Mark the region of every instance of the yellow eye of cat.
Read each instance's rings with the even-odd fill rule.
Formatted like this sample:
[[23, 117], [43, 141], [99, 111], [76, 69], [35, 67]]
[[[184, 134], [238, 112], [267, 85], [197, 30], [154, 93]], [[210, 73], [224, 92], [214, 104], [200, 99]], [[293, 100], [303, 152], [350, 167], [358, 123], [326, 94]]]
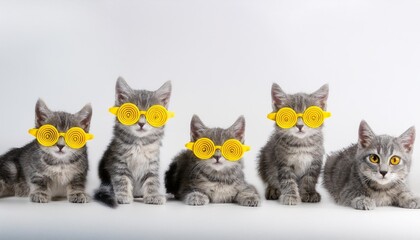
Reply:
[[393, 165], [398, 165], [400, 162], [400, 158], [396, 156], [394, 156], [390, 159], [390, 163]]
[[373, 154], [369, 155], [369, 160], [373, 163], [379, 163], [379, 156], [376, 155], [376, 154]]

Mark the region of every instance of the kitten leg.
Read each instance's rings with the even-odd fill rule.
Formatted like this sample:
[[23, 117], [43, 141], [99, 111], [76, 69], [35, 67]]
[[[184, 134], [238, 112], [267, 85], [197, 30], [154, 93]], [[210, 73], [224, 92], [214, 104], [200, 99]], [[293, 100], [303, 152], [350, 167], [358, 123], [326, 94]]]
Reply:
[[245, 184], [243, 188], [239, 190], [239, 191], [236, 197], [235, 196], [235, 201], [239, 204], [243, 206], [255, 207], [259, 206], [260, 200], [259, 194], [254, 186], [247, 184]]
[[281, 203], [285, 205], [296, 205], [301, 203], [301, 199], [299, 195], [299, 191], [297, 182], [296, 181], [296, 176], [293, 171], [290, 167], [285, 166], [280, 169], [279, 174], [280, 192], [281, 194], [279, 199], [280, 203]]
[[406, 190], [401, 193], [400, 193], [396, 199], [396, 205], [403, 208], [418, 209], [420, 209], [420, 199], [419, 197], [415, 197], [408, 189], [404, 189]]
[[114, 175], [111, 179], [112, 184], [115, 194], [118, 203], [121, 204], [128, 204], [133, 202], [133, 185], [132, 181], [128, 176], [124, 175]]
[[16, 183], [14, 187], [14, 192], [16, 196], [21, 197], [28, 197], [30, 192], [30, 189], [28, 185], [25, 181], [21, 181], [21, 182]]
[[318, 160], [320, 161], [315, 161], [313, 162], [305, 175], [303, 175], [299, 183], [299, 191], [302, 202], [315, 203], [320, 202], [321, 198], [321, 196], [316, 190], [316, 186], [321, 169], [322, 164], [322, 160]]
[[146, 174], [146, 175], [143, 186], [144, 190], [144, 195], [143, 197], [144, 203], [149, 204], [163, 205], [166, 201], [166, 197], [165, 196], [160, 194], [159, 191], [160, 186], [159, 177], [157, 174], [149, 173], [150, 174]]
[[68, 184], [67, 189], [67, 193], [68, 201], [72, 203], [86, 203], [90, 200], [85, 191], [86, 176], [83, 174], [79, 174], [74, 177], [72, 181]]
[[189, 205], [195, 206], [199, 206], [208, 204], [210, 201], [209, 197], [203, 193], [202, 192], [194, 191], [189, 193], [184, 197], [184, 202]]
[[366, 196], [361, 196], [354, 198], [351, 202], [351, 206], [356, 209], [361, 210], [371, 210], [375, 209], [376, 205], [375, 201], [372, 199]]
[[50, 201], [51, 199], [51, 190], [49, 189], [49, 185], [51, 180], [47, 177], [45, 176], [35, 175], [31, 177], [30, 182], [30, 186], [31, 190], [29, 196], [32, 202], [41, 203], [46, 203]]
[[278, 188], [276, 187], [271, 186], [273, 185], [268, 185], [265, 192], [265, 198], [268, 200], [278, 200], [280, 196], [280, 192]]
[[15, 195], [14, 194], [13, 192], [13, 188], [8, 184], [5, 181], [1, 180], [0, 180], [0, 197], [11, 196]]

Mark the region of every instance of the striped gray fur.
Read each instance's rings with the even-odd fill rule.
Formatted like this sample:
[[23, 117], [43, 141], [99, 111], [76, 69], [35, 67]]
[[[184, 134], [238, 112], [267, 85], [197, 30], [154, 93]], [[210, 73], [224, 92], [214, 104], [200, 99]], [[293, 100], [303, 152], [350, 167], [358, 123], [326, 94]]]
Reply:
[[[410, 169], [415, 136], [415, 129], [413, 126], [400, 136], [396, 138], [386, 135], [375, 135], [366, 122], [362, 121], [359, 128], [359, 140], [357, 144], [354, 144], [340, 151], [334, 152], [328, 157], [324, 169], [324, 185], [336, 202], [341, 205], [350, 206], [356, 209], [365, 210], [369, 210], [373, 209], [377, 206], [396, 206], [406, 208], [420, 208], [420, 198], [414, 196], [407, 186], [406, 182]], [[390, 164], [390, 158], [397, 155], [401, 160], [398, 165], [394, 165]], [[379, 164], [370, 162], [369, 157], [372, 154], [376, 154], [380, 159]]]
[[[258, 166], [259, 174], [266, 186], [265, 196], [267, 200], [275, 200], [279, 199], [280, 203], [287, 205], [295, 205], [304, 202], [318, 203], [321, 198], [320, 194], [315, 189], [321, 169], [324, 153], [322, 126], [318, 128], [313, 128], [307, 127], [299, 116], [296, 126], [288, 129], [279, 128], [275, 122], [275, 129], [265, 146], [261, 149], [259, 157]], [[326, 111], [326, 103], [328, 96], [328, 85], [325, 85], [315, 92], [311, 94], [300, 93], [294, 94], [286, 94], [278, 85], [274, 83], [271, 90], [273, 107], [273, 112], [277, 112], [280, 108], [287, 107], [291, 108], [298, 113], [303, 113], [305, 109], [311, 106], [318, 106]]]
[[[230, 203], [234, 202], [244, 206], [254, 207], [259, 205], [260, 198], [255, 187], [245, 182], [243, 170], [243, 164], [242, 159], [238, 161], [234, 162], [226, 160], [221, 154], [220, 150], [217, 150], [211, 159], [205, 160], [200, 160], [189, 150], [184, 150], [174, 158], [171, 164], [165, 175], [165, 185], [168, 193], [174, 194], [175, 198], [183, 201], [187, 204], [196, 206], [210, 203]], [[236, 139], [244, 143], [245, 119], [241, 116], [229, 129], [213, 128], [209, 128], [204, 125], [198, 116], [194, 115], [191, 121], [191, 141], [193, 142], [200, 138], [206, 137], [212, 140], [216, 145], [220, 145], [229, 139]]]
[[[73, 203], [85, 203], [89, 201], [89, 198], [85, 191], [86, 178], [88, 169], [88, 162], [87, 147], [85, 146], [79, 149], [73, 149], [67, 146], [63, 138], [62, 136], [54, 146], [48, 147], [42, 146], [35, 140], [21, 148], [14, 148], [0, 157], [0, 196], [29, 196], [31, 201], [39, 203], [45, 203], [50, 201], [54, 197], [63, 197], [67, 196], [68, 200]], [[59, 132], [65, 132], [72, 127], [81, 127], [87, 132], [89, 131], [92, 109], [89, 103], [82, 110], [75, 114], [71, 114], [63, 112], [54, 112], [50, 110], [42, 100], [38, 100], [36, 106], [36, 119], [35, 124], [36, 128], [46, 124], [50, 124], [56, 127]]]
[[[159, 179], [160, 149], [164, 132], [164, 126], [159, 128], [153, 127], [147, 123], [144, 115], [142, 115], [138, 123], [130, 126], [123, 125], [116, 119], [114, 127], [114, 135], [99, 164], [99, 176], [101, 180], [101, 185], [95, 194], [95, 199], [104, 203], [111, 207], [115, 207], [119, 204], [127, 204], [133, 202], [134, 197], [142, 197], [144, 203], [151, 204], [164, 204], [166, 200], [165, 196], [159, 193], [160, 183]], [[120, 77], [117, 81], [116, 86], [116, 95], [115, 106], [120, 106], [125, 103], [132, 103], [142, 110], [146, 110], [153, 105], [161, 105], [167, 108], [169, 103], [171, 92], [171, 84], [169, 80], [156, 91], [138, 90], [134, 90], [128, 85], [124, 79]]]

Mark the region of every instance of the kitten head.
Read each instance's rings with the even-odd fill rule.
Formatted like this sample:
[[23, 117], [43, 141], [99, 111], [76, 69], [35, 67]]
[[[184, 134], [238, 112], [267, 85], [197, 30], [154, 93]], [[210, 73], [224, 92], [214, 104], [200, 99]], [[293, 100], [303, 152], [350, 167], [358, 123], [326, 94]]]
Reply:
[[[74, 127], [78, 127], [82, 128], [85, 132], [89, 131], [92, 114], [92, 108], [90, 104], [85, 105], [80, 111], [74, 114], [58, 111], [51, 111], [47, 106], [43, 100], [39, 99], [36, 104], [35, 111], [36, 118], [35, 119], [35, 127], [38, 128], [44, 125], [49, 124], [54, 126], [58, 131], [63, 133], [67, 132], [70, 128]], [[60, 137], [58, 141], [55, 145], [48, 147], [39, 144], [42, 151], [56, 158], [61, 159], [66, 159], [73, 155], [76, 155], [84, 150], [85, 147], [78, 149], [74, 149], [68, 146], [65, 141], [63, 137]]]
[[[328, 97], [329, 89], [328, 84], [323, 85], [320, 89], [311, 94], [302, 93], [292, 94], [287, 94], [282, 90], [278, 84], [274, 83], [271, 90], [272, 100], [273, 112], [276, 112], [280, 109], [286, 107], [292, 108], [296, 113], [303, 113], [308, 107], [313, 106], [317, 106], [325, 111]], [[276, 131], [291, 136], [302, 139], [303, 138], [320, 133], [323, 125], [317, 128], [311, 128], [305, 125], [301, 117], [299, 117], [297, 123], [291, 128], [285, 129], [281, 128], [276, 125]]]
[[381, 186], [405, 181], [411, 165], [411, 160], [415, 137], [415, 127], [410, 128], [397, 138], [386, 135], [376, 135], [365, 121], [361, 121], [359, 129], [359, 136], [357, 154], [356, 156], [360, 164], [359, 168], [363, 178], [374, 182]]
[[[208, 138], [213, 141], [215, 145], [220, 146], [227, 140], [232, 139], [239, 140], [242, 144], [244, 143], [245, 121], [244, 117], [240, 116], [233, 125], [226, 129], [218, 128], [210, 128], [206, 127], [197, 115], [193, 115], [191, 122], [191, 142], [195, 142], [197, 140], [201, 138]], [[201, 161], [201, 163], [217, 171], [237, 166], [241, 164], [240, 161], [228, 161], [222, 156], [221, 151], [217, 149], [211, 159], [205, 160], [199, 160], [197, 157], [197, 161]]]
[[[171, 94], [171, 82], [169, 81], [163, 84], [160, 88], [155, 91], [139, 90], [133, 90], [121, 76], [117, 79], [116, 87], [115, 106], [120, 106], [125, 103], [130, 103], [134, 104], [141, 110], [146, 110], [150, 107], [154, 105], [161, 105], [167, 108], [168, 106]], [[156, 128], [147, 123], [146, 119], [144, 115], [142, 115], [139, 120], [137, 124], [129, 126], [121, 124], [117, 119], [116, 122], [116, 127], [125, 132], [135, 137], [144, 137], [149, 135], [153, 135], [161, 131], [164, 126], [160, 128]]]

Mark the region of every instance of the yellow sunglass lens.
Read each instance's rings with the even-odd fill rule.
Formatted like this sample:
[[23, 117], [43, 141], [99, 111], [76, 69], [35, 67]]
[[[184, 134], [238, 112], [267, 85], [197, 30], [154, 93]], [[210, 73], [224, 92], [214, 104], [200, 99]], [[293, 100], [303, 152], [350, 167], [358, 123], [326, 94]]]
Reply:
[[276, 117], [276, 122], [279, 127], [287, 129], [292, 127], [296, 124], [297, 120], [297, 116], [295, 111], [293, 109], [289, 108], [282, 108], [277, 112]]
[[379, 156], [375, 155], [376, 154], [373, 154], [369, 155], [369, 160], [373, 163], [379, 163]]
[[225, 142], [221, 148], [222, 154], [227, 160], [234, 161], [241, 159], [244, 154], [244, 149], [241, 142], [235, 139], [230, 139]]
[[211, 158], [214, 155], [215, 151], [215, 146], [213, 142], [210, 139], [206, 138], [203, 138], [199, 139], [194, 143], [193, 152], [194, 153], [196, 157], [203, 160]]
[[324, 114], [322, 109], [318, 107], [314, 106], [313, 106], [306, 109], [303, 115], [303, 120], [305, 124], [309, 127], [313, 128], [317, 128], [321, 126], [323, 124], [324, 120]]
[[74, 128], [69, 129], [65, 135], [65, 140], [67, 145], [72, 148], [77, 149], [83, 147], [86, 143], [87, 139], [85, 131], [83, 129], [76, 127], [72, 127]]
[[400, 158], [396, 156], [393, 156], [390, 161], [391, 164], [394, 165], [398, 165], [400, 162]]
[[44, 125], [38, 129], [36, 136], [37, 141], [42, 145], [47, 147], [52, 146], [58, 141], [59, 137], [59, 133], [57, 129], [54, 126], [50, 125]]
[[153, 105], [155, 106], [150, 107], [146, 114], [146, 119], [149, 124], [154, 127], [162, 127], [167, 121], [169, 117], [168, 115], [168, 111], [162, 106], [158, 105]]
[[125, 125], [131, 125], [135, 124], [139, 121], [140, 117], [140, 112], [137, 106], [131, 103], [125, 103], [119, 107], [117, 114], [117, 117], [120, 122]]

